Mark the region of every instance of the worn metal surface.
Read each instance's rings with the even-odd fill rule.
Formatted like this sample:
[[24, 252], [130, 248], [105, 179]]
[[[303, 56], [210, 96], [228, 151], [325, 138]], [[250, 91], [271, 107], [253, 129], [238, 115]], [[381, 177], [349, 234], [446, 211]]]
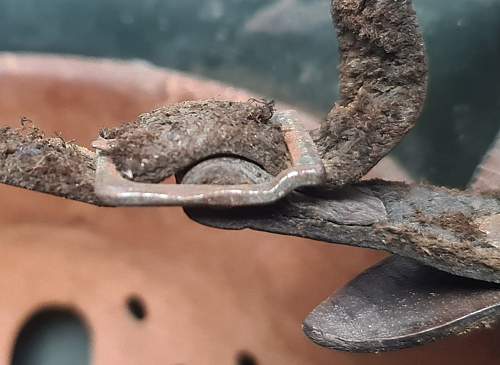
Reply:
[[[495, 323], [500, 319], [500, 285], [488, 284], [447, 274], [409, 259], [395, 256], [363, 273], [316, 308], [304, 321], [304, 331], [307, 336], [320, 345], [341, 350], [357, 352], [376, 352], [393, 350], [426, 343], [446, 336], [463, 334], [475, 329]], [[494, 173], [500, 169], [500, 137], [487, 154], [484, 162], [479, 166], [470, 186], [474, 191], [483, 191], [500, 186], [500, 174]], [[487, 235], [492, 243], [496, 242], [500, 251], [500, 215], [493, 215], [479, 220], [478, 228]]]
[[[258, 208], [246, 207], [223, 210], [217, 209], [186, 209], [187, 214], [199, 223], [225, 229], [243, 229], [248, 228], [268, 232], [308, 238], [329, 243], [352, 245], [388, 251], [403, 256], [457, 275], [500, 283], [500, 252], [497, 239], [480, 230], [480, 221], [500, 214], [500, 197], [462, 192], [425, 185], [417, 185], [380, 181], [369, 181], [355, 184], [340, 190], [331, 190], [326, 187], [291, 194], [275, 204]], [[248, 176], [246, 165], [237, 166], [231, 165], [233, 169], [237, 167], [242, 170], [241, 174]], [[209, 181], [210, 175], [198, 178]]]
[[490, 326], [497, 321], [500, 315], [500, 285], [467, 279], [451, 275], [427, 266], [424, 266], [413, 260], [394, 256], [362, 274], [315, 309], [304, 321], [304, 331], [307, 336], [319, 345], [334, 349], [355, 352], [377, 352], [400, 349], [427, 343], [446, 336], [463, 334], [473, 329]]
[[[216, 211], [189, 211], [190, 216], [206, 224], [231, 229], [246, 228], [311, 238], [327, 242], [349, 244], [385, 250], [409, 257], [449, 272], [473, 278], [496, 282], [500, 282], [500, 255], [497, 235], [488, 233], [500, 212], [500, 199], [496, 196], [482, 196], [427, 186], [413, 186], [379, 181], [355, 184], [375, 163], [393, 148], [412, 127], [418, 115], [425, 93], [425, 62], [423, 46], [409, 1], [386, 1], [337, 0], [333, 2], [343, 52], [342, 87], [343, 100], [334, 109], [321, 129], [315, 137], [327, 169], [330, 185], [337, 188], [347, 184], [353, 184], [341, 190], [324, 189], [292, 194], [277, 204], [260, 209], [245, 208], [240, 210]], [[145, 199], [154, 204], [157, 192], [148, 188], [134, 197], [124, 195], [127, 200], [143, 206], [144, 201], [137, 203], [137, 197]], [[226, 197], [230, 194], [225, 192], [226, 200], [219, 198], [220, 205], [237, 205]], [[184, 205], [214, 203], [205, 197], [204, 202], [183, 201]], [[215, 177], [215, 169], [206, 169]], [[129, 194], [130, 185], [122, 192]], [[449, 322], [455, 319], [441, 316]], [[426, 323], [431, 329], [434, 323]], [[173, 198], [179, 205], [178, 196]], [[210, 181], [210, 175], [203, 180]], [[103, 186], [110, 186], [106, 180]], [[8, 145], [6, 151], [12, 151]]]
[[[354, 184], [342, 190], [333, 191], [329, 188], [293, 194], [290, 198], [258, 210], [190, 212], [195, 220], [211, 225], [228, 228], [251, 228], [290, 235], [297, 235], [328, 242], [354, 245], [390, 251], [459, 275], [496, 282], [500, 281], [500, 257], [497, 235], [484, 231], [485, 221], [500, 213], [500, 199], [496, 195], [484, 196], [423, 185], [412, 186], [396, 183], [374, 182]], [[345, 39], [342, 51], [347, 53], [343, 67], [345, 95], [357, 87], [371, 92], [353, 95], [354, 104], [346, 96], [345, 116], [353, 116], [352, 123], [346, 119], [339, 123], [339, 127], [323, 128], [334, 139], [342, 142], [331, 146], [347, 153], [340, 173], [344, 176], [330, 186], [337, 187], [350, 179], [355, 180], [360, 171], [357, 167], [367, 168], [387, 151], [389, 145], [395, 145], [412, 123], [423, 95], [425, 64], [414, 15], [409, 2], [380, 0], [367, 2], [358, 0], [339, 0], [334, 3], [337, 23]], [[8, 163], [0, 171], [1, 182], [101, 205], [107, 204], [96, 197], [92, 189], [95, 175], [92, 154], [84, 152], [89, 163], [83, 164], [72, 155], [70, 151], [84, 151], [69, 143], [49, 140], [40, 136], [34, 140], [21, 138], [14, 146], [8, 136], [19, 133], [4, 129], [4, 158]], [[373, 201], [377, 201], [387, 213], [386, 217], [368, 225]], [[411, 93], [410, 103], [394, 104], [394, 114], [388, 113], [385, 101], [392, 100], [406, 93]], [[367, 66], [372, 72], [366, 84], [353, 72]], [[16, 153], [24, 156], [22, 169], [17, 168], [13, 175], [10, 160], [18, 161]], [[25, 147], [34, 144], [44, 147], [38, 155], [24, 153]], [[211, 176], [206, 176], [203, 183], [214, 183], [220, 180], [218, 170], [212, 169]], [[275, 156], [276, 152], [254, 148], [262, 156]], [[386, 53], [391, 53], [398, 62], [385, 64]], [[348, 47], [350, 28], [355, 39], [352, 50]], [[366, 149], [372, 133], [374, 137], [374, 150]], [[411, 44], [410, 49], [400, 51], [401, 42]], [[399, 87], [400, 76], [414, 76], [404, 79], [405, 87]], [[130, 157], [133, 163], [140, 166], [143, 160]], [[364, 224], [345, 224], [354, 218]], [[154, 161], [148, 170], [157, 171]], [[260, 130], [255, 123], [252, 127], [256, 134]], [[377, 142], [382, 135], [385, 141], [382, 145]], [[397, 38], [406, 31], [412, 34]], [[220, 203], [233, 204], [229, 199]], [[395, 87], [380, 83], [387, 81]], [[349, 161], [355, 161], [356, 166], [349, 165]], [[327, 170], [334, 172], [331, 163]], [[391, 129], [393, 116], [395, 129]], [[146, 160], [155, 161], [153, 155]], [[335, 118], [328, 118], [335, 125]], [[386, 114], [392, 118], [383, 119]], [[78, 166], [78, 174], [73, 173]]]
[[[274, 115], [275, 121], [280, 124], [289, 153], [291, 157], [292, 166], [277, 175], [259, 183], [234, 185], [196, 184], [153, 184], [135, 182], [122, 177], [115, 167], [111, 158], [102, 153], [98, 153], [96, 171], [95, 192], [100, 201], [112, 206], [224, 206], [228, 207], [239, 206], [260, 205], [275, 202], [297, 188], [322, 184], [326, 178], [324, 168], [313, 141], [292, 112], [285, 112]], [[104, 152], [113, 144], [112, 140], [101, 139], [94, 142], [94, 147]]]
[[[414, 257], [419, 261], [395, 256], [363, 274], [316, 308], [306, 319], [304, 325], [304, 333], [318, 344], [334, 349], [353, 352], [377, 352], [394, 350], [431, 342], [447, 336], [461, 334], [496, 323], [500, 315], [500, 285], [473, 280], [449, 274], [422, 264], [433, 262], [433, 256], [421, 251]], [[267, 212], [263, 215], [238, 218], [234, 211], [226, 216], [225, 227], [237, 228], [250, 227], [279, 233], [288, 231], [295, 225], [297, 235], [313, 238], [323, 236], [325, 241], [338, 242], [345, 238], [339, 230], [330, 230], [333, 223], [346, 222], [331, 213], [332, 206], [325, 199], [317, 211], [307, 209], [307, 198], [285, 203], [280, 209], [282, 214], [287, 211], [287, 206], [291, 204], [290, 216], [277, 219], [279, 223], [273, 222], [280, 213]], [[408, 194], [398, 195], [395, 185], [384, 193], [383, 184], [375, 189], [388, 212], [388, 222], [407, 224], [412, 208], [426, 213], [459, 208], [463, 202], [452, 202], [443, 196], [444, 190], [421, 186], [408, 187]], [[486, 234], [489, 241], [490, 252], [493, 256], [498, 254], [498, 236], [493, 236], [498, 228], [498, 213], [478, 219], [478, 229]], [[399, 248], [392, 247], [392, 251], [411, 258], [414, 244], [424, 249], [423, 242], [409, 240], [400, 242]], [[201, 217], [202, 222], [220, 226], [223, 221], [208, 214]], [[463, 274], [461, 269], [450, 261], [448, 268], [441, 266], [443, 270]], [[358, 233], [361, 227], [345, 226], [351, 236]], [[423, 239], [425, 230], [419, 228], [415, 234]], [[340, 208], [338, 202], [345, 201], [337, 196], [337, 205], [346, 215], [349, 210]], [[200, 219], [200, 212], [190, 212], [196, 219]], [[433, 220], [421, 219], [420, 224], [425, 225]], [[489, 180], [493, 186], [498, 186], [498, 181]], [[487, 196], [476, 195], [481, 200]], [[495, 157], [493, 150], [488, 156]], [[435, 239], [434, 243], [439, 246], [439, 240]], [[457, 191], [448, 191], [452, 196]], [[364, 242], [369, 242], [370, 237], [366, 237]], [[477, 246], [480, 251], [486, 248]]]

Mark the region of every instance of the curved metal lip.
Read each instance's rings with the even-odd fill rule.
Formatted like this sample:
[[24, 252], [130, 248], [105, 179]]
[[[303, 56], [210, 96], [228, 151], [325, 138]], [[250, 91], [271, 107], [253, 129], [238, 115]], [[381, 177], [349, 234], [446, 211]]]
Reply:
[[[475, 328], [486, 327], [489, 322], [494, 322], [493, 318], [497, 318], [500, 313], [500, 305], [496, 304], [483, 308], [449, 321], [420, 330], [406, 333], [398, 336], [374, 338], [369, 338], [365, 340], [354, 340], [345, 338], [331, 334], [324, 333], [307, 324], [307, 318], [303, 325], [303, 330], [307, 337], [320, 346], [342, 351], [365, 353], [387, 352], [409, 348], [419, 345], [424, 345], [445, 337], [459, 333], [466, 333]], [[480, 323], [483, 319], [485, 323]]]
[[[500, 318], [500, 286], [494, 283], [478, 282], [474, 280], [451, 275], [430, 267], [425, 267], [413, 260], [397, 256], [393, 256], [380, 262], [360, 275], [318, 306], [303, 322], [303, 331], [312, 341], [321, 346], [342, 351], [368, 353], [393, 351], [429, 343], [448, 336], [462, 334], [478, 328], [494, 325]], [[352, 322], [338, 315], [338, 308], [347, 313], [358, 313], [364, 310], [366, 315], [374, 311], [369, 307], [365, 307], [366, 303], [373, 304], [382, 317], [372, 316], [372, 321], [380, 321], [377, 327], [394, 328], [379, 334], [366, 330], [364, 324], [356, 320]], [[406, 312], [394, 312], [392, 308], [401, 308], [401, 302], [415, 300], [415, 305]], [[369, 300], [374, 293], [386, 298], [380, 302]], [[435, 298], [436, 293], [446, 294], [435, 302], [428, 298]], [[454, 298], [461, 304], [451, 307], [450, 297]], [[393, 313], [390, 319], [385, 313]], [[374, 323], [365, 323], [369, 328]], [[408, 291], [409, 286], [416, 290]], [[351, 293], [345, 295], [346, 290]], [[375, 288], [374, 292], [369, 291]]]
[[326, 172], [313, 140], [309, 134], [301, 124], [293, 111], [279, 112], [273, 117], [274, 121], [280, 125], [291, 157], [292, 166], [270, 180], [260, 184], [232, 185], [157, 184], [134, 182], [125, 178], [117, 171], [116, 167], [110, 158], [101, 152], [108, 149], [113, 140], [99, 139], [93, 142], [93, 146], [97, 151], [97, 159], [95, 189], [96, 196], [105, 203], [112, 206], [212, 206], [229, 207], [261, 205], [272, 203], [284, 197], [297, 188], [320, 185], [326, 181]]

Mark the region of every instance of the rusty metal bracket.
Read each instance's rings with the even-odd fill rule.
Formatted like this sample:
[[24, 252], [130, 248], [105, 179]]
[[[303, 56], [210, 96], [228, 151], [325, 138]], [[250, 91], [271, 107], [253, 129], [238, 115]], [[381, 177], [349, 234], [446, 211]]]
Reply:
[[97, 197], [105, 203], [114, 206], [221, 206], [230, 207], [268, 204], [277, 201], [296, 189], [302, 187], [319, 185], [325, 182], [326, 178], [325, 168], [310, 135], [300, 123], [293, 111], [277, 113], [273, 118], [280, 125], [291, 159], [292, 166], [266, 182], [255, 184], [236, 185], [176, 184], [155, 184], [134, 182], [123, 177], [117, 170], [111, 158], [104, 153], [114, 141], [99, 139], [93, 142], [93, 147], [97, 149], [97, 160], [95, 190]]

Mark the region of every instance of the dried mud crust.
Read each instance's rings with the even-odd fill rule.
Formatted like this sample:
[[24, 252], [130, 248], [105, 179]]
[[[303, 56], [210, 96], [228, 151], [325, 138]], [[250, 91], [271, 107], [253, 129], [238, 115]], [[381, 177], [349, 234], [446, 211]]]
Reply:
[[170, 176], [182, 172], [198, 162], [214, 156], [238, 156], [256, 163], [274, 176], [288, 166], [288, 153], [280, 127], [271, 121], [274, 111], [273, 104], [255, 100], [244, 102], [218, 101], [210, 100], [206, 101], [191, 101], [164, 107], [142, 115], [135, 122], [129, 123], [115, 129], [101, 131], [101, 137], [115, 140], [113, 147], [107, 153], [123, 176], [132, 180], [142, 182], [159, 182]]
[[18, 128], [0, 128], [0, 182], [2, 183], [51, 194], [66, 198], [99, 205], [99, 201], [94, 193], [95, 162], [93, 153], [74, 144], [66, 142], [61, 138], [46, 138], [42, 132], [34, 126]]
[[427, 69], [423, 40], [417, 24], [416, 17], [410, 1], [406, 0], [332, 0], [332, 14], [337, 30], [341, 54], [340, 78], [341, 98], [328, 115], [320, 130], [315, 132], [315, 139], [326, 167], [330, 184], [340, 186], [357, 181], [363, 176], [382, 158], [392, 150], [415, 124], [420, 113], [426, 95]]

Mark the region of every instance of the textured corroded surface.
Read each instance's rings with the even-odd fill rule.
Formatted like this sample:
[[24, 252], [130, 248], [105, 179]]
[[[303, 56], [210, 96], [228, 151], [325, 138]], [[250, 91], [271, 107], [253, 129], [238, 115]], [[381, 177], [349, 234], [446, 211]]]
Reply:
[[[342, 57], [341, 72], [341, 100], [331, 111], [320, 129], [313, 133], [327, 171], [329, 183], [333, 186], [340, 186], [357, 181], [394, 148], [415, 124], [425, 99], [427, 70], [422, 36], [419, 31], [411, 2], [382, 0], [377, 1], [340, 0], [332, 2], [333, 16], [337, 27]], [[270, 105], [254, 101], [242, 103], [206, 101], [168, 106], [143, 115], [135, 122], [104, 134], [105, 138], [117, 138], [116, 146], [108, 152], [124, 176], [136, 181], [156, 182], [182, 171], [201, 160], [218, 155], [237, 155], [255, 162], [274, 175], [286, 166], [286, 150], [278, 130], [268, 123], [273, 111]]]
[[104, 130], [101, 134], [104, 138], [116, 140], [113, 147], [105, 153], [110, 156], [120, 172], [129, 179], [145, 182], [159, 182], [168, 177], [183, 171], [194, 164], [207, 158], [220, 155], [239, 156], [255, 162], [274, 175], [285, 169], [288, 165], [287, 150], [280, 127], [271, 121], [274, 111], [274, 105], [259, 101], [238, 102], [206, 100], [208, 101], [186, 102], [164, 107], [142, 115], [134, 122], [112, 130]]
[[99, 204], [98, 200], [94, 193], [95, 162], [93, 153], [73, 143], [67, 142], [60, 138], [46, 138], [41, 131], [34, 127], [30, 126], [15, 129], [8, 127], [0, 128], [0, 182], [6, 184], [22, 187], [28, 189], [52, 194], [70, 199], [83, 201], [93, 204]]
[[[312, 244], [308, 240], [268, 235], [250, 231], [234, 233], [209, 229], [188, 220], [180, 209], [106, 209], [0, 184], [0, 250], [2, 308], [0, 314], [0, 365], [12, 364], [12, 351], [18, 332], [35, 311], [53, 305], [73, 308], [89, 328], [92, 342], [92, 365], [115, 363], [123, 365], [160, 364], [234, 365], [243, 350], [261, 364], [322, 365], [351, 363], [343, 354], [333, 354], [309, 343], [299, 330], [303, 314], [353, 275], [378, 261], [383, 255], [372, 251]], [[73, 138], [82, 144], [90, 142], [101, 127], [117, 125], [118, 121], [129, 120], [145, 110], [187, 98], [206, 98], [210, 95], [223, 95], [228, 99], [249, 100], [243, 91], [142, 64], [91, 59], [42, 56], [0, 56], [0, 122], [17, 127], [20, 111], [53, 137], [55, 131], [62, 131], [67, 143]], [[141, 297], [147, 314], [143, 321], [138, 321], [127, 310], [126, 302], [130, 295]], [[472, 344], [484, 343], [476, 353], [482, 360], [491, 357], [495, 350], [487, 336], [479, 334], [467, 342]], [[438, 365], [441, 348], [426, 350]], [[330, 265], [336, 266], [336, 275], [329, 280], [321, 280], [330, 270]], [[55, 352], [62, 339], [53, 335]], [[400, 363], [398, 357], [385, 362], [394, 365]], [[450, 341], [449, 348], [457, 345], [457, 341]], [[81, 192], [76, 189], [72, 192], [78, 196]]]
[[416, 18], [411, 2], [406, 0], [334, 0], [332, 4], [332, 10], [338, 34], [342, 60], [340, 70], [341, 100], [334, 106], [316, 137], [329, 177], [329, 183], [340, 186], [360, 179], [382, 158], [393, 149], [415, 124], [425, 100], [427, 72], [423, 41], [417, 25]]
[[[381, 182], [356, 186], [358, 194], [332, 192], [327, 189], [310, 195], [297, 194], [280, 204], [255, 212], [244, 210], [224, 216], [225, 222], [219, 222], [217, 213], [211, 216], [210, 224], [233, 228], [240, 226], [293, 235], [298, 235], [325, 241], [363, 246], [391, 251], [460, 275], [495, 281], [499, 280], [499, 253], [475, 220], [498, 213], [498, 198], [470, 195], [424, 186], [408, 186]], [[413, 124], [420, 108], [425, 90], [425, 65], [421, 40], [409, 1], [349, 1], [334, 1], [334, 13], [345, 55], [342, 72], [344, 103], [337, 105], [321, 130], [319, 143], [329, 168], [336, 151], [343, 151], [342, 166], [336, 165], [329, 173], [342, 173], [344, 177], [338, 176], [332, 186], [355, 180], [392, 147]], [[281, 134], [270, 121], [273, 110], [270, 105], [254, 101], [239, 103], [210, 101], [182, 103], [143, 115], [138, 121], [116, 129], [105, 131], [103, 136], [117, 139], [116, 147], [111, 153], [123, 174], [140, 181], [158, 181], [204, 158], [227, 154], [236, 154], [255, 162], [268, 172], [277, 173], [286, 162]], [[78, 172], [72, 177], [57, 169], [69, 160], [61, 154], [83, 151], [77, 148], [59, 149], [59, 159], [27, 160], [62, 173], [63, 180], [81, 177], [83, 189], [77, 184], [65, 184], [65, 189], [44, 181], [46, 174], [29, 170], [28, 180], [33, 182], [24, 184], [20, 177], [3, 175], [5, 182], [93, 203], [98, 203], [89, 189], [93, 168], [92, 163], [81, 163], [82, 157], [77, 155]], [[380, 200], [389, 219], [372, 224], [361, 218], [372, 211], [373, 205], [365, 200], [367, 196]], [[47, 154], [57, 147], [50, 141]], [[219, 170], [212, 169], [215, 182]], [[340, 200], [344, 201], [343, 209], [337, 209]]]
[[[313, 192], [293, 194], [278, 204], [260, 209], [246, 208], [223, 211], [200, 209], [186, 211], [192, 218], [204, 224], [225, 229], [241, 229], [248, 228], [275, 233], [304, 237], [326, 242], [353, 245], [389, 251], [457, 275], [500, 283], [500, 251], [496, 240], [481, 230], [479, 221], [500, 215], [500, 198], [423, 185], [412, 185], [375, 180], [356, 184], [342, 190], [319, 189]], [[364, 224], [360, 212], [373, 216], [377, 205], [381, 204], [387, 213], [385, 219]]]
[[472, 280], [454, 276], [405, 258], [394, 256], [360, 275], [317, 307], [304, 321], [304, 333], [319, 345], [340, 350], [354, 352], [377, 352], [393, 350], [425, 344], [450, 335], [461, 335], [476, 329], [493, 326], [500, 317], [500, 285]]
[[[500, 282], [500, 253], [497, 242], [482, 227], [480, 222], [500, 213], [500, 198], [493, 196], [468, 194], [442, 188], [373, 181], [359, 184], [342, 191], [320, 190], [306, 194], [297, 193], [281, 203], [265, 208], [222, 211], [205, 210], [191, 215], [203, 223], [225, 228], [249, 228], [310, 238], [327, 242], [356, 245], [384, 250], [399, 254], [456, 274], [484, 280]], [[94, 169], [91, 154], [80, 148], [57, 139], [44, 139], [37, 131], [26, 134], [10, 129], [3, 129], [5, 138], [2, 142], [2, 154], [6, 158], [2, 165], [4, 182], [99, 205], [91, 189]], [[205, 175], [204, 182], [211, 181]], [[16, 162], [14, 170], [12, 157]], [[267, 173], [262, 170], [261, 176]]]

